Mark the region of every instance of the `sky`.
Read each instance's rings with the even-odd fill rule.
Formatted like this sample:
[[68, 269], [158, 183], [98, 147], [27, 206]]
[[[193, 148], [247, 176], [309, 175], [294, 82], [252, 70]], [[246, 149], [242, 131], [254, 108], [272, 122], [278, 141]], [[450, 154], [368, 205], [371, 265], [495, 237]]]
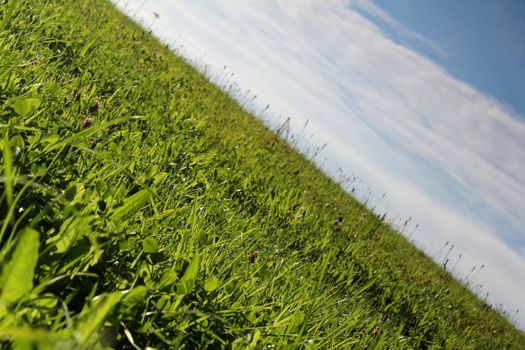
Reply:
[[[425, 37], [439, 47], [439, 52], [430, 47], [409, 41], [401, 41], [436, 61], [455, 77], [468, 82], [482, 92], [493, 96], [521, 115], [525, 115], [525, 36], [525, 2], [521, 0], [505, 0], [501, 1], [485, 0], [449, 0], [429, 1], [407, 0], [378, 0], [374, 2], [398, 22]], [[394, 36], [387, 23], [372, 15], [367, 17]], [[361, 12], [366, 16], [367, 12]]]
[[380, 214], [385, 213], [390, 222], [441, 265], [448, 256], [453, 273], [494, 306], [501, 306], [520, 328], [525, 329], [525, 240], [525, 226], [522, 216], [525, 211], [525, 49], [524, 1], [446, 1], [422, 2], [414, 0], [387, 1], [351, 0], [298, 1], [270, 0], [113, 0], [122, 10], [153, 31], [155, 35], [189, 59], [219, 85], [229, 89], [269, 125], [274, 126], [290, 117], [290, 131], [302, 135], [300, 149], [326, 146], [316, 161], [330, 176], [337, 177], [339, 170], [354, 180], [347, 188], [357, 187], [356, 196]]

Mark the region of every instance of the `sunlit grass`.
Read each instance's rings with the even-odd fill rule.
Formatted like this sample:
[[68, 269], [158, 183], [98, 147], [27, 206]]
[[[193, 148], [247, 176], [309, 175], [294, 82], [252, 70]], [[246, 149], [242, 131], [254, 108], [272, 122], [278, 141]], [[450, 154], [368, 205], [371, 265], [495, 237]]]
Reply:
[[2, 346], [53, 348], [200, 348], [209, 347], [254, 348], [401, 348], [494, 349], [523, 347], [525, 337], [497, 313], [480, 301], [364, 207], [198, 73], [103, 1], [76, 1], [0, 0], [0, 144], [2, 152], [0, 214], [0, 337]]

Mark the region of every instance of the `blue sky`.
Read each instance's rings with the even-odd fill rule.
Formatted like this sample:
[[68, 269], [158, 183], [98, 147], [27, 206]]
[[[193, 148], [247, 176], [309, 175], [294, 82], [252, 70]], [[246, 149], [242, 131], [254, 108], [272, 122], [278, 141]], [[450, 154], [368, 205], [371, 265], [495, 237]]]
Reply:
[[[508, 312], [521, 309], [515, 320], [525, 329], [525, 278], [525, 229], [522, 216], [525, 210], [525, 124], [519, 97], [523, 95], [523, 44], [519, 41], [521, 24], [507, 19], [487, 19], [489, 2], [480, 1], [479, 14], [473, 10], [476, 4], [459, 5], [454, 2], [435, 1], [441, 8], [424, 7], [419, 2], [407, 0], [394, 4], [364, 0], [304, 0], [293, 2], [281, 0], [178, 0], [115, 0], [120, 7], [189, 59], [220, 85], [234, 83], [244, 91], [249, 90], [258, 97], [250, 102], [253, 110], [262, 111], [268, 103], [271, 108], [256, 115], [273, 127], [289, 116], [292, 131], [299, 133], [308, 120], [308, 126], [300, 147], [326, 146], [318, 163], [327, 173], [336, 176], [339, 166], [346, 175], [357, 175], [357, 197], [368, 202], [378, 213], [386, 212], [391, 223], [399, 228], [408, 217], [413, 217], [409, 239], [438, 262], [442, 262], [444, 242], [454, 242], [453, 260], [462, 255], [454, 273], [460, 278], [467, 276], [473, 266], [486, 265], [470, 283], [481, 296], [489, 292], [489, 303], [503, 305]], [[519, 15], [510, 2], [503, 12], [515, 19]], [[246, 96], [236, 91], [236, 96]]]
[[430, 47], [399, 35], [392, 27], [370, 14], [365, 14], [395, 38], [411, 46], [436, 61], [456, 77], [466, 81], [480, 90], [492, 95], [525, 118], [525, 2], [521, 0], [465, 0], [461, 1], [453, 0], [428, 1], [408, 0], [393, 1], [389, 0], [378, 0], [374, 2], [392, 17], [405, 26], [431, 40], [440, 47], [441, 51], [434, 50]]
[[[354, 1], [350, 6], [385, 31], [392, 40], [411, 48], [436, 62], [456, 78], [468, 83], [485, 94], [495, 97], [503, 107], [511, 109], [516, 117], [525, 119], [525, 22], [522, 17], [525, 12], [525, 1], [502, 1], [496, 2], [488, 0], [464, 1], [443, 1], [425, 2], [413, 0], [391, 1], [378, 0], [371, 4], [367, 1]], [[471, 200], [470, 203], [462, 203], [465, 207], [499, 228], [500, 232], [499, 236], [511, 245], [521, 246], [525, 245], [525, 236], [519, 227], [514, 227], [504, 220], [488, 206], [478, 200]], [[462, 199], [458, 194], [457, 182], [449, 181], [440, 182], [446, 186], [440, 190], [442, 198], [459, 205]], [[427, 171], [440, 172], [424, 158], [419, 158], [419, 163], [427, 162]], [[448, 177], [445, 172], [441, 177]]]

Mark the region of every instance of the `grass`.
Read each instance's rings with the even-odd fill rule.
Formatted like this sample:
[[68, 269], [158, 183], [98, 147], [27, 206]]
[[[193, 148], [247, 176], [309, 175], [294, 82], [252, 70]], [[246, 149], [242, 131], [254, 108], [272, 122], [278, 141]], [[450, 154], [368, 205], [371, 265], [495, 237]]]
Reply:
[[205, 78], [102, 0], [0, 0], [0, 144], [2, 155], [0, 182], [0, 347], [23, 349], [72, 348], [231, 348], [502, 349], [524, 348], [524, 335], [450, 276], [364, 207]]

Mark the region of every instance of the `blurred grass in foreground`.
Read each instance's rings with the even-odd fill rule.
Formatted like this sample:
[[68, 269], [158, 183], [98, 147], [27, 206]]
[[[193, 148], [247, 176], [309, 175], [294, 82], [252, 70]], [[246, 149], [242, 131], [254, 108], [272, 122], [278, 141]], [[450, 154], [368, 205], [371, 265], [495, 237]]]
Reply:
[[354, 199], [189, 66], [124, 17], [105, 1], [0, 0], [0, 145], [2, 157], [0, 177], [0, 346], [20, 349], [75, 348], [274, 348], [523, 349], [525, 337], [505, 319], [486, 305]]

